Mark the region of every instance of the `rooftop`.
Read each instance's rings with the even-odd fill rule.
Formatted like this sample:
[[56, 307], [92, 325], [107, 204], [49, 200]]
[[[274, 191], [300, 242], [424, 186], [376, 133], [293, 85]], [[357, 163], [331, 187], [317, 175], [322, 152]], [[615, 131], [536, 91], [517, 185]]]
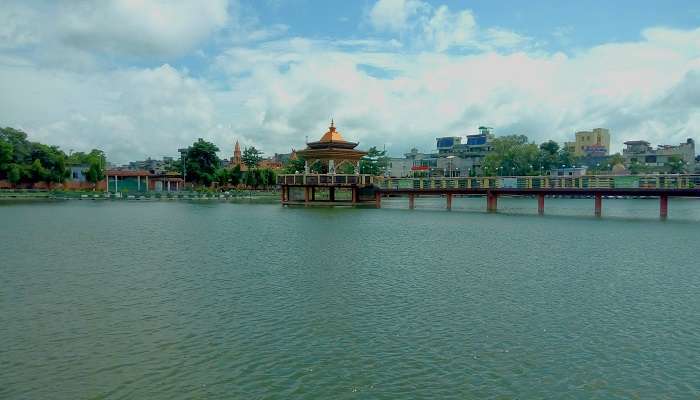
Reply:
[[320, 142], [346, 142], [339, 131], [336, 131], [336, 129], [334, 125], [334, 121], [332, 120], [328, 131], [321, 137]]

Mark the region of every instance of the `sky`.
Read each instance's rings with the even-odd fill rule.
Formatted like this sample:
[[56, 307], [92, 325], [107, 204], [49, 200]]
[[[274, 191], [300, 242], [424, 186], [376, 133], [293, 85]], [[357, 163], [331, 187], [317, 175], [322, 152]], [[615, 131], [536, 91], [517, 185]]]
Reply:
[[422, 151], [434, 150], [436, 137], [472, 135], [482, 125], [493, 127], [496, 135], [525, 134], [534, 142], [572, 140], [575, 132], [603, 126], [611, 131], [613, 151], [620, 151], [625, 140], [643, 139], [655, 144], [677, 144], [689, 138], [700, 140], [700, 1], [562, 1], [332, 0], [182, 0], [26, 1], [4, 0], [0, 12], [0, 125], [24, 129], [32, 140], [58, 145], [66, 151], [105, 150], [110, 161], [119, 164], [148, 157], [178, 156], [177, 150], [202, 137], [219, 145], [221, 157], [230, 157], [236, 140], [243, 146], [255, 146], [269, 156], [301, 148], [324, 133], [332, 117], [346, 139], [360, 142], [360, 148], [384, 147], [397, 157], [415, 146]]

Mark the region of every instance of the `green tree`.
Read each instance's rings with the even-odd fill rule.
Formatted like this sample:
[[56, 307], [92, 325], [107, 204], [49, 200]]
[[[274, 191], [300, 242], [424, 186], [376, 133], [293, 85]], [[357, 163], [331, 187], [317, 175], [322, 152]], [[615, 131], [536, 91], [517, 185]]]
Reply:
[[638, 162], [639, 161], [635, 161], [630, 164], [629, 168], [630, 174], [634, 175], [643, 174], [648, 172], [648, 168], [644, 165]]
[[355, 174], [355, 166], [350, 163], [343, 163], [336, 171], [340, 174], [346, 174], [348, 175]]
[[8, 171], [9, 167], [13, 160], [13, 148], [12, 144], [0, 138], [0, 171]]
[[242, 179], [243, 175], [241, 170], [240, 165], [235, 165], [229, 172], [229, 180], [230, 182], [234, 187], [238, 185], [242, 182]]
[[537, 165], [538, 172], [542, 173], [553, 168], [558, 167], [559, 159], [559, 155], [561, 150], [559, 144], [554, 141], [550, 140], [539, 145], [540, 152], [540, 156]]
[[47, 180], [49, 173], [46, 168], [42, 165], [41, 160], [35, 159], [32, 163], [29, 169], [29, 173], [32, 181], [34, 182], [38, 182]]
[[298, 158], [288, 160], [284, 167], [284, 173], [288, 174], [303, 173], [305, 169], [305, 160], [300, 157], [296, 157]]
[[623, 156], [618, 153], [617, 153], [613, 155], [608, 159], [608, 163], [611, 167], [615, 165], [620, 164], [624, 165], [625, 164], [625, 160]]
[[669, 157], [669, 158], [666, 164], [670, 173], [675, 174], [680, 174], [684, 173], [686, 169], [685, 162], [677, 155], [673, 155]]
[[385, 171], [388, 162], [388, 158], [385, 150], [379, 150], [374, 146], [368, 150], [368, 154], [360, 160], [360, 174], [378, 175], [382, 175]]
[[220, 164], [220, 160], [216, 153], [220, 150], [217, 146], [200, 138], [187, 149], [186, 158], [186, 174], [188, 181], [191, 181], [208, 186], [215, 180], [215, 174], [218, 169]]
[[250, 188], [257, 188], [258, 184], [257, 176], [256, 175], [255, 170], [248, 170], [247, 172], [246, 170], [244, 181], [246, 186]]
[[105, 172], [104, 167], [106, 164], [106, 159], [104, 153], [100, 150], [94, 149], [82, 158], [81, 164], [87, 163], [89, 168], [85, 171], [86, 179], [87, 181], [95, 184], [101, 180], [105, 179]]
[[541, 156], [540, 149], [535, 143], [528, 143], [528, 138], [523, 135], [510, 135], [493, 139], [491, 143], [493, 151], [486, 156], [484, 160], [484, 170], [486, 174], [509, 175], [527, 175], [534, 174], [540, 161]]
[[[44, 177], [41, 179], [49, 183], [62, 182], [69, 176], [69, 172], [66, 168], [65, 164], [66, 156], [57, 146], [50, 146], [38, 143], [32, 143], [32, 149], [31, 156], [33, 161], [32, 166], [32, 177], [36, 180], [38, 176]], [[40, 161], [37, 167], [36, 161]], [[42, 173], [35, 173], [35, 170]]]
[[20, 165], [16, 164], [10, 164], [8, 169], [7, 176], [7, 177], [10, 182], [14, 184], [18, 183], [21, 179], [23, 174], [22, 173], [22, 169]]
[[262, 159], [262, 155], [263, 153], [254, 147], [246, 147], [243, 152], [241, 158], [242, 161], [246, 166], [249, 170], [256, 168]]
[[214, 175], [214, 181], [218, 183], [221, 186], [225, 186], [229, 183], [230, 179], [230, 170], [229, 170], [225, 168], [221, 168], [217, 169]]

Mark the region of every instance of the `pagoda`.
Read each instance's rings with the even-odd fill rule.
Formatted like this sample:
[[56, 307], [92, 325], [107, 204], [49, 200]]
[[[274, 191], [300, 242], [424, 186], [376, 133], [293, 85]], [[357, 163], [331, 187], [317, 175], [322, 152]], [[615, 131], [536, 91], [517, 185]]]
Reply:
[[359, 160], [368, 153], [355, 149], [359, 143], [346, 141], [342, 136], [340, 132], [336, 130], [332, 119], [329, 130], [325, 132], [319, 141], [307, 143], [307, 148], [296, 152], [298, 156], [302, 157], [306, 160], [305, 169], [305, 173], [309, 173], [310, 169], [314, 164], [319, 163], [327, 167], [329, 174], [335, 174], [338, 169], [344, 164], [350, 164], [354, 167], [355, 174], [359, 174]]

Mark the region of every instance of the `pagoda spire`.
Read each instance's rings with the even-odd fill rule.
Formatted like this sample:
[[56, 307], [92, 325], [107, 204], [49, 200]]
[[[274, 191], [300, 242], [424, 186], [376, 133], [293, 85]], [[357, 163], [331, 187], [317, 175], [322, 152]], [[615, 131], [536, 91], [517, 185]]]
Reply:
[[236, 165], [241, 164], [241, 152], [239, 142], [240, 141], [236, 140], [234, 148], [233, 156], [231, 160], [232, 164]]

